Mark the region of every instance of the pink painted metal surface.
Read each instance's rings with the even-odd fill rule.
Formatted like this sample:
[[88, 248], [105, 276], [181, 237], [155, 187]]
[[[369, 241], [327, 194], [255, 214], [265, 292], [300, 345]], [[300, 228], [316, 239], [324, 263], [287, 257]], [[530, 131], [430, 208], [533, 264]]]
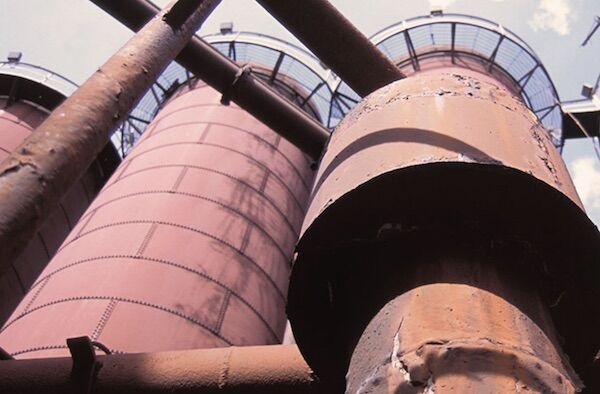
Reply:
[[117, 351], [137, 352], [280, 343], [286, 322], [284, 309], [291, 257], [303, 217], [313, 175], [308, 157], [237, 106], [221, 106], [218, 92], [200, 83], [192, 90], [185, 86], [167, 103], [84, 215], [0, 334], [0, 345], [19, 358], [48, 357], [68, 354], [64, 346], [66, 337], [87, 335]]
[[179, 2], [174, 0], [112, 56], [79, 88], [68, 98], [14, 151], [0, 165], [0, 268], [1, 272], [10, 267], [3, 266], [20, 253], [61, 199], [80, 178], [109, 141], [114, 128], [126, 117], [141, 96], [152, 84], [208, 16], [217, 4], [218, 0], [192, 0]]
[[[5, 322], [53, 255], [101, 187], [103, 176], [102, 171], [96, 162], [60, 202], [59, 206], [44, 223], [41, 229], [25, 249], [11, 264], [11, 269], [4, 272], [0, 279], [0, 323]], [[0, 160], [4, 159], [8, 154], [18, 147], [25, 138], [46, 118], [48, 113], [45, 109], [24, 101], [18, 101], [7, 107], [6, 99], [0, 97], [0, 133]]]

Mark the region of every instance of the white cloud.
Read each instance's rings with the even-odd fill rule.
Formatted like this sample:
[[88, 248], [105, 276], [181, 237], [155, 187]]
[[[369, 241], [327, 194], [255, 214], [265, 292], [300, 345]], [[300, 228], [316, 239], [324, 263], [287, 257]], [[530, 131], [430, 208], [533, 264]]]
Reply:
[[567, 35], [570, 31], [570, 24], [574, 17], [573, 7], [569, 0], [540, 0], [537, 8], [529, 22], [529, 24], [534, 31], [538, 31], [553, 30], [561, 35]]
[[585, 157], [574, 160], [571, 164], [571, 171], [573, 175], [573, 180], [579, 195], [588, 212], [595, 210], [600, 209], [600, 165], [598, 159], [593, 157]]

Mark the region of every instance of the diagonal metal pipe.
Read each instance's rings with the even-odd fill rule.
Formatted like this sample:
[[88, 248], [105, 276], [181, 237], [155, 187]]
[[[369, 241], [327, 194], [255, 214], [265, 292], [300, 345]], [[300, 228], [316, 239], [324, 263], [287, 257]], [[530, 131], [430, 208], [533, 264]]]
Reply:
[[[140, 393], [148, 394], [219, 393], [239, 394], [246, 393], [274, 394], [278, 393], [299, 394], [319, 393], [320, 385], [295, 345], [273, 345], [190, 350], [152, 353], [124, 354], [113, 354], [95, 357], [96, 365], [101, 366], [90, 381], [92, 392], [99, 394]], [[76, 393], [82, 392], [74, 373], [86, 365], [78, 366], [79, 359], [57, 358], [15, 360], [0, 360], [0, 392], [29, 394]]]
[[60, 106], [0, 165], [0, 270], [6, 269], [8, 265], [23, 249], [61, 198], [80, 177], [106, 144], [114, 128], [130, 111], [142, 95], [147, 90], [221, 0], [182, 0], [172, 2], [116, 53], [71, 96]]
[[406, 77], [401, 70], [331, 4], [326, 0], [280, 1], [282, 0], [256, 0], [262, 6], [305, 45], [324, 63], [329, 67], [358, 94], [363, 97], [379, 88]]
[[[317, 161], [329, 137], [329, 131], [318, 122], [249, 72], [244, 72], [238, 65], [222, 54], [201, 38], [194, 36], [177, 57], [176, 60], [199, 78], [226, 96], [266, 125], [298, 147]], [[90, 0], [132, 30], [137, 31], [158, 12], [158, 8], [148, 1], [144, 0]]]

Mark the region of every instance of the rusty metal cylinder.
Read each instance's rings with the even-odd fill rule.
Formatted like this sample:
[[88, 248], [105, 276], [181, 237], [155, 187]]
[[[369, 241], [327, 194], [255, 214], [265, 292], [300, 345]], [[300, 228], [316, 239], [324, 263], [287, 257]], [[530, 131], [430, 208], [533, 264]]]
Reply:
[[[449, 245], [459, 245], [463, 251], [478, 250], [485, 256], [491, 256], [511, 273], [504, 278], [528, 277], [531, 294], [539, 294], [543, 307], [548, 309], [553, 322], [538, 327], [551, 333], [553, 323], [563, 339], [562, 346], [578, 373], [592, 363], [600, 345], [595, 330], [600, 329], [600, 318], [592, 311], [600, 297], [597, 286], [600, 237], [596, 228], [586, 215], [565, 167], [548, 134], [536, 117], [506, 85], [474, 70], [453, 67], [427, 71], [377, 90], [362, 101], [346, 116], [333, 133], [318, 170], [291, 277], [288, 312], [298, 346], [312, 368], [323, 378], [343, 387], [353, 351], [368, 324], [388, 302], [399, 297], [411, 297], [421, 284], [415, 275], [420, 260], [430, 251], [438, 251], [442, 258]], [[510, 311], [513, 301], [500, 293]], [[540, 355], [540, 363], [552, 363]], [[548, 346], [556, 346], [556, 341], [548, 340]], [[413, 312], [419, 308], [415, 303], [409, 310]], [[562, 354], [557, 345], [553, 354]]]
[[221, 94], [201, 83], [192, 88], [185, 84], [165, 105], [90, 207], [0, 334], [0, 345], [18, 358], [52, 357], [66, 354], [64, 338], [86, 335], [119, 352], [140, 352], [280, 343], [286, 324], [284, 308], [292, 254], [303, 217], [313, 175], [308, 158], [299, 150], [237, 106], [220, 105]]
[[[83, 176], [69, 191], [53, 211], [32, 240], [27, 245], [21, 254], [8, 263], [9, 269], [0, 274], [0, 324], [4, 323], [14, 310], [54, 254], [117, 165], [119, 160], [113, 145], [108, 145], [100, 154], [99, 158], [90, 166]], [[19, 87], [17, 91], [20, 98], [13, 102], [10, 98], [0, 98], [0, 160], [4, 160], [9, 154], [17, 148], [48, 115], [50, 110], [54, 108], [64, 97], [59, 93], [50, 88], [29, 80], [14, 76], [2, 75], [0, 83], [7, 82]]]
[[[304, 361], [295, 346], [276, 345], [272, 346], [252, 346], [150, 353], [98, 355], [97, 361], [101, 366], [91, 382], [92, 392], [96, 394], [186, 394], [195, 393], [210, 394], [214, 393], [247, 394], [251, 393], [272, 394], [321, 394], [318, 381]], [[0, 361], [0, 390], [4, 393], [35, 394], [82, 394], [82, 388], [72, 376], [73, 359], [66, 357], [52, 358]]]
[[581, 383], [570, 367], [560, 348], [550, 317], [537, 292], [531, 289], [524, 277], [515, 277], [503, 266], [510, 262], [495, 260], [481, 253], [461, 253], [455, 248], [438, 250], [423, 254], [410, 274], [412, 283], [420, 284], [390, 301], [376, 314], [363, 333], [352, 355], [349, 367], [346, 393], [353, 393], [500, 393], [521, 392], [576, 393], [581, 387]]
[[[302, 42], [322, 61], [330, 67], [336, 74], [359, 94], [364, 96], [387, 84], [406, 77], [402, 71], [370, 41], [327, 0], [306, 0], [302, 2], [283, 2], [276, 0], [258, 0], [263, 7]], [[322, 39], [328, 37], [327, 41]]]

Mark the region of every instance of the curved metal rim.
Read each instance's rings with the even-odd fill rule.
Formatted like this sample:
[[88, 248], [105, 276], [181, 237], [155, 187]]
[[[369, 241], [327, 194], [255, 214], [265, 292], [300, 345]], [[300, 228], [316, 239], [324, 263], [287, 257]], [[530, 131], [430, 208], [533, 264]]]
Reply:
[[[485, 61], [488, 59], [476, 53], [462, 50], [456, 50], [455, 48], [454, 53], [457, 54], [470, 57], [478, 60]], [[450, 51], [438, 50], [434, 50], [430, 51], [421, 53], [416, 56], [417, 59], [427, 58], [433, 56], [437, 54], [445, 54]], [[507, 76], [514, 83], [518, 86], [519, 84], [517, 80], [504, 68], [495, 62], [492, 66]], [[526, 102], [527, 106], [531, 109], [530, 101], [529, 97], [526, 93], [522, 91], [521, 93]], [[400, 66], [403, 66], [411, 62], [411, 59], [406, 59], [397, 64]], [[554, 108], [559, 107], [559, 104], [554, 104], [547, 114], [551, 113]], [[537, 115], [537, 114], [532, 108], [532, 112]], [[539, 111], [544, 109], [540, 109]]]
[[262, 34], [245, 32], [235, 32], [226, 34], [214, 34], [201, 37], [212, 45], [214, 44], [235, 42], [249, 44], [263, 47], [283, 52], [288, 56], [298, 62], [304, 65], [318, 76], [329, 88], [331, 92], [340, 80], [314, 56], [305, 50], [297, 46], [277, 38]]
[[[371, 41], [377, 46], [387, 39], [401, 32], [417, 27], [438, 24], [455, 24], [467, 25], [483, 29], [497, 34], [514, 43], [524, 50], [536, 63], [548, 80], [553, 93], [557, 101], [560, 101], [558, 93], [545, 67], [536, 53], [525, 41], [516, 34], [502, 25], [483, 18], [461, 14], [444, 14], [440, 16], [422, 16], [414, 17], [398, 23], [389, 26], [379, 31], [370, 37]], [[515, 79], [509, 72], [506, 73]], [[493, 63], [499, 67], [498, 63]]]
[[[318, 59], [304, 49], [284, 41], [264, 34], [239, 32], [224, 34], [214, 34], [203, 36], [204, 40], [214, 47], [217, 44], [242, 44], [256, 46], [281, 53], [304, 67], [320, 81], [313, 86], [306, 86], [307, 92], [306, 103], [313, 94], [320, 92], [333, 97], [333, 86], [337, 85], [338, 78], [328, 69], [321, 64]], [[134, 111], [140, 108], [141, 101], [128, 118], [116, 131], [113, 141], [124, 158], [136, 139], [126, 140], [124, 128], [131, 128], [135, 131], [129, 135], [141, 135], [154, 116], [149, 113], [155, 113], [161, 108], [165, 99], [161, 99], [153, 87], [158, 86], [164, 94], [169, 90], [158, 83], [161, 78], [171, 82], [171, 76], [168, 75], [171, 66], [170, 64], [149, 91], [154, 98], [155, 106], [151, 111], [142, 110], [147, 116], [140, 116]], [[316, 108], [311, 108], [311, 111], [321, 123], [327, 124], [331, 113], [325, 110], [321, 111]], [[182, 85], [195, 78], [186, 70], [186, 80], [180, 83], [177, 87]], [[144, 124], [134, 124], [132, 120]], [[283, 87], [287, 86], [285, 82], [281, 82]], [[291, 75], [286, 76], [296, 79]], [[265, 65], [271, 67], [274, 65]]]
[[454, 13], [449, 13], [438, 16], [424, 15], [410, 18], [400, 22], [391, 25], [378, 31], [371, 36], [370, 40], [376, 44], [387, 38], [392, 34], [403, 31], [408, 28], [410, 28], [443, 22], [446, 23], [457, 23], [475, 26], [501, 34], [515, 42], [520, 46], [525, 48], [538, 60], [540, 59], [535, 52], [522, 38], [512, 31], [501, 24], [494, 22], [484, 18], [470, 15]]
[[[541, 122], [558, 107], [560, 112], [560, 98], [557, 90], [547, 70], [534, 50], [519, 36], [502, 25], [480, 17], [461, 14], [445, 14], [441, 15], [430, 15], [413, 17], [401, 22], [393, 24], [373, 34], [369, 39], [376, 45], [380, 45], [392, 37], [419, 27], [440, 24], [469, 26], [488, 31], [498, 36], [498, 42], [491, 58], [480, 55], [475, 50], [468, 51], [453, 48], [454, 53], [476, 57], [488, 61], [496, 68], [511, 78], [520, 89], [520, 94], [526, 104]], [[505, 39], [524, 51], [534, 63], [533, 67], [522, 76], [514, 75], [498, 63], [494, 57], [496, 52]], [[549, 90], [547, 94], [551, 95], [553, 103], [540, 108], [533, 108], [531, 98], [526, 89], [527, 84], [530, 78], [539, 69], [547, 82], [547, 86], [542, 92]], [[442, 53], [447, 52], [440, 49], [417, 54], [413, 52], [407, 61], [418, 60], [424, 57], [431, 56], [437, 52]], [[562, 122], [559, 122], [556, 128], [559, 132], [559, 136], [553, 136], [556, 146], [562, 146]], [[334, 94], [339, 94], [343, 81], [339, 81], [333, 89]], [[523, 79], [523, 85], [520, 84]]]
[[[73, 81], [57, 73], [43, 67], [23, 62], [0, 62], [0, 74], [19, 77], [39, 83], [67, 97], [71, 95], [78, 87], [79, 85]], [[51, 83], [55, 81], [60, 81], [61, 84]], [[34, 77], [37, 74], [40, 78], [33, 78], [32, 73]]]
[[[3, 62], [0, 62], [0, 75], [5, 75], [11, 77], [24, 79], [41, 85], [48, 89], [57, 93], [65, 98], [74, 93], [80, 87], [75, 82], [63, 76], [44, 67], [22, 62]], [[113, 141], [109, 141], [99, 154], [96, 160], [99, 163], [106, 181], [117, 167], [121, 159], [118, 153], [117, 147]], [[39, 104], [25, 100], [28, 104], [36, 106], [45, 111], [51, 112], [55, 108], [47, 108]], [[61, 102], [55, 102], [57, 107]]]
[[[210, 45], [218, 44], [233, 43], [251, 45], [267, 49], [276, 51], [303, 65], [318, 78], [321, 82], [313, 86], [305, 86], [309, 89], [307, 97], [311, 97], [316, 93], [323, 88], [327, 89], [330, 96], [333, 97], [333, 88], [339, 83], [339, 78], [328, 69], [313, 55], [299, 47], [274, 37], [258, 33], [244, 32], [234, 32], [226, 34], [216, 34], [203, 37]], [[312, 109], [319, 121], [327, 126], [330, 122], [331, 112], [331, 104], [329, 104], [330, 110], [322, 113], [315, 108]], [[291, 74], [287, 76], [295, 79]]]

